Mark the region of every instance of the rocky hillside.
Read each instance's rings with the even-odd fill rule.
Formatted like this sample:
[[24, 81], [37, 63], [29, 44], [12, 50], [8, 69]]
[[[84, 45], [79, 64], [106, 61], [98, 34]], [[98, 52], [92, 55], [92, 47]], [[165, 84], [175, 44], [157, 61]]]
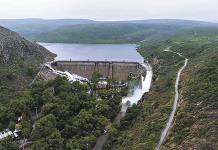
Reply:
[[5, 28], [0, 26], [0, 87], [4, 86], [5, 87], [15, 89], [26, 86], [34, 76], [37, 72], [40, 67], [40, 64], [52, 59], [55, 56], [47, 50], [41, 46], [35, 43], [32, 43], [20, 36], [16, 33]]

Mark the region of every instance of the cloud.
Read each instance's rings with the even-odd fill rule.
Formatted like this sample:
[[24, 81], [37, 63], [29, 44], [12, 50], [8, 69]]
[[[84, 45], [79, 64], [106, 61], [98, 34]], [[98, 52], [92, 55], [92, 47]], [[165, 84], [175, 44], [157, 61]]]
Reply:
[[216, 8], [218, 5], [218, 0], [151, 0], [88, 0], [0, 0], [0, 18], [51, 18], [49, 19], [58, 18], [85, 18], [97, 20], [124, 20], [162, 18], [194, 19], [196, 20], [218, 21], [217, 15], [218, 13], [218, 9]]

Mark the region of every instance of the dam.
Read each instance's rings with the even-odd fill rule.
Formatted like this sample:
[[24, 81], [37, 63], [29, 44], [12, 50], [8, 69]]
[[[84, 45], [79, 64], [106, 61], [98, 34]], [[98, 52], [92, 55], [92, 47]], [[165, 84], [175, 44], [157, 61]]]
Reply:
[[116, 61], [55, 61], [51, 63], [51, 66], [55, 69], [63, 71], [67, 71], [72, 74], [76, 74], [82, 77], [89, 79], [91, 79], [93, 73], [96, 72], [100, 73], [104, 78], [110, 78], [114, 80], [120, 81], [124, 81], [129, 79], [127, 78], [131, 75], [137, 76], [146, 74], [146, 69], [143, 65], [138, 62], [134, 62]]

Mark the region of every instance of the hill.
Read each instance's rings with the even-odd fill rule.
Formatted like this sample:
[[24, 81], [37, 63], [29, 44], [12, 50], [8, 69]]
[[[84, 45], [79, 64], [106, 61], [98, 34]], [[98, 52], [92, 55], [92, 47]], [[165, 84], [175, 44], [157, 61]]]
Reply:
[[151, 150], [156, 148], [161, 132], [164, 128], [172, 108], [174, 97], [174, 85], [176, 76], [178, 69], [184, 64], [184, 59], [175, 54], [164, 52], [163, 50], [170, 46], [173, 51], [180, 53], [189, 59], [187, 67], [182, 74], [180, 85], [180, 97], [178, 109], [173, 125], [162, 148], [167, 150], [174, 149], [198, 149], [205, 150], [207, 149], [214, 150], [218, 147], [217, 142], [218, 135], [217, 112], [218, 108], [217, 101], [218, 97], [217, 93], [218, 89], [218, 82], [217, 78], [218, 74], [217, 66], [218, 62], [218, 46], [217, 31], [212, 28], [209, 30], [214, 32], [208, 32], [208, 28], [205, 30], [195, 30], [197, 34], [188, 34], [189, 32], [177, 34], [166, 40], [153, 43], [145, 42], [140, 44], [139, 51], [143, 56], [149, 60], [153, 67], [154, 74], [152, 91], [144, 96], [142, 104], [134, 107], [129, 110], [125, 118], [122, 120], [120, 125], [114, 125], [114, 128], [110, 132], [111, 137], [105, 149], [128, 149]]
[[82, 19], [66, 19], [54, 20], [32, 19], [19, 19], [17, 20], [0, 20], [0, 24], [9, 28], [19, 33], [23, 36], [33, 41], [43, 42], [74, 43], [136, 43], [140, 41], [145, 40], [149, 41], [153, 40], [165, 39], [178, 30], [202, 27], [209, 27], [218, 26], [216, 23], [211, 23], [207, 22], [186, 20], [166, 19], [143, 20], [121, 21], [97, 21]]
[[66, 26], [58, 28], [58, 29], [47, 32], [42, 33], [33, 37], [32, 39], [38, 41], [42, 42], [67, 43], [136, 43], [143, 40], [150, 41], [164, 38], [164, 39], [168, 36], [179, 30], [189, 29], [192, 28], [217, 26], [217, 24], [202, 22], [195, 21], [179, 20], [142, 20], [140, 21], [134, 21], [112, 22], [103, 22], [92, 24]]
[[170, 36], [176, 32], [194, 28], [206, 27], [217, 26], [216, 24], [213, 24], [201, 22], [176, 20], [150, 20], [146, 21], [140, 21], [118, 22], [112, 22], [93, 24], [79, 25], [67, 26], [63, 27], [44, 33], [42, 33], [32, 38], [37, 41], [44, 42], [70, 43], [136, 43], [142, 41], [142, 40], [151, 41], [162, 39], [166, 39], [166, 37]]
[[132, 23], [128, 24], [124, 23], [125, 24], [119, 23], [103, 23], [99, 24], [78, 25], [63, 27], [49, 32], [40, 34], [35, 37], [34, 36], [34, 40], [42, 42], [49, 42], [70, 43], [135, 43], [144, 39], [145, 38], [151, 38], [155, 35], [175, 30], [175, 26], [166, 25], [162, 26], [158, 25], [136, 24]]
[[52, 54], [47, 50], [41, 46], [35, 43], [32, 43], [21, 37], [16, 33], [12, 31], [2, 27], [0, 27], [0, 89], [1, 87], [0, 96], [0, 102], [8, 98], [6, 97], [13, 95], [12, 93], [16, 91], [20, 91], [29, 84], [39, 69], [41, 64], [47, 61], [52, 59], [54, 56], [54, 54]]
[[82, 24], [94, 23], [95, 21], [90, 20], [86, 19], [56, 19], [52, 20], [42, 19], [0, 19], [0, 25], [8, 28], [18, 33], [26, 38], [31, 38], [31, 37], [40, 33], [47, 32], [56, 29], [60, 27], [71, 25]]

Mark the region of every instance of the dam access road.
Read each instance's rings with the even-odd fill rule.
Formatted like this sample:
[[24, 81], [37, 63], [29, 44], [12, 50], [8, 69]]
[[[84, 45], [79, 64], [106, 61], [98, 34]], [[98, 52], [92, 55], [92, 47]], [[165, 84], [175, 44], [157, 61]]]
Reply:
[[174, 53], [180, 56], [180, 57], [184, 57], [185, 59], [184, 64], [179, 70], [177, 74], [175, 85], [175, 94], [173, 107], [170, 115], [165, 127], [162, 131], [160, 138], [160, 139], [156, 148], [156, 150], [160, 150], [163, 143], [166, 139], [167, 137], [168, 131], [169, 133], [170, 128], [172, 125], [176, 112], [178, 106], [179, 96], [179, 87], [180, 77], [182, 72], [185, 68], [187, 65], [188, 61], [189, 60], [182, 55], [183, 54], [177, 53], [172, 51], [168, 48], [163, 51], [168, 52]]

